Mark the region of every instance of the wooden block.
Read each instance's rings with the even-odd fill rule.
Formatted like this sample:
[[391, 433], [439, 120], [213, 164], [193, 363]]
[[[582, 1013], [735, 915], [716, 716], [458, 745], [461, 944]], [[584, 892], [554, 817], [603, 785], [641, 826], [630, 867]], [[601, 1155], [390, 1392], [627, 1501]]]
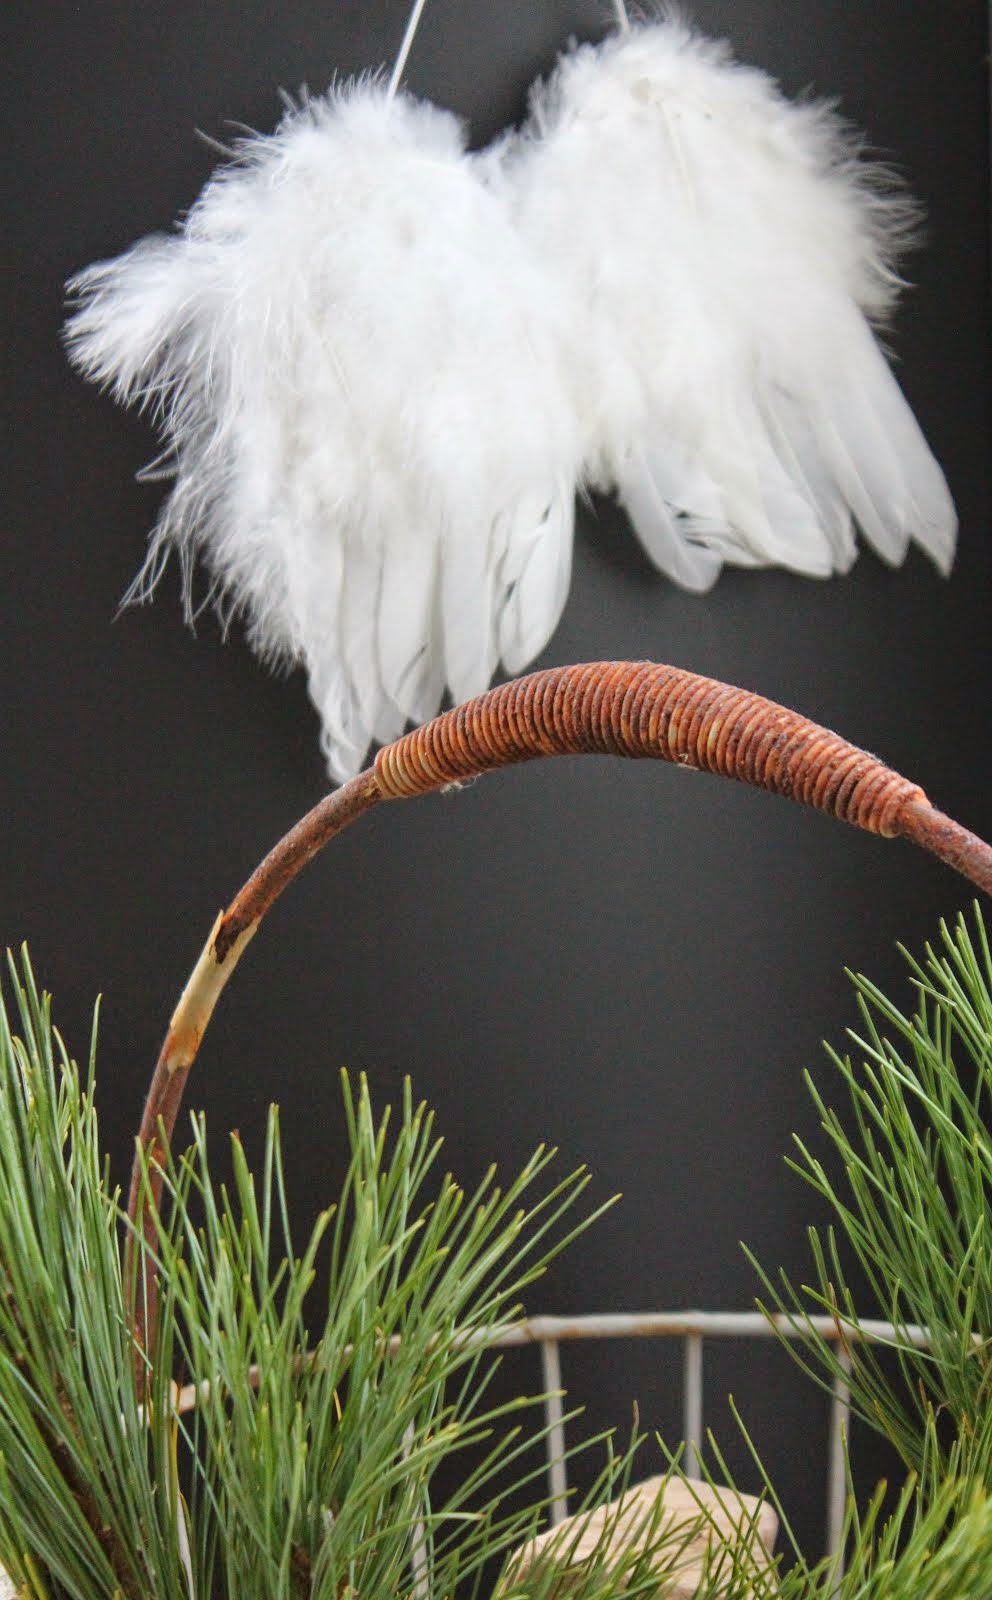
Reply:
[[[609, 1526], [609, 1551], [617, 1559], [636, 1548], [652, 1548], [667, 1534], [673, 1541], [657, 1553], [659, 1588], [666, 1600], [692, 1600], [703, 1577], [710, 1553], [710, 1578], [715, 1571], [722, 1537], [746, 1536], [756, 1565], [767, 1572], [771, 1567], [771, 1554], [779, 1527], [775, 1509], [755, 1497], [695, 1482], [691, 1489], [679, 1480], [655, 1477], [633, 1486], [619, 1500], [591, 1512], [579, 1513], [521, 1547], [510, 1559], [498, 1593], [508, 1596], [511, 1591], [527, 1593], [526, 1573], [536, 1560], [551, 1547], [549, 1558], [561, 1563], [561, 1581], [550, 1590], [549, 1600], [565, 1600]], [[724, 1557], [728, 1592], [733, 1584], [733, 1568]], [[700, 1527], [701, 1505], [709, 1521]], [[661, 1501], [657, 1516], [651, 1515]]]

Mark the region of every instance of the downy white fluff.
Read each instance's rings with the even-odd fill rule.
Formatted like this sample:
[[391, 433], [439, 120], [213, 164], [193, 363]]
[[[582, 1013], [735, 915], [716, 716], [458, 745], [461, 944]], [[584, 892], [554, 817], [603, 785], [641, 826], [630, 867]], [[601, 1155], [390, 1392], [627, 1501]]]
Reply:
[[894, 267], [911, 211], [885, 172], [862, 161], [849, 132], [827, 105], [787, 102], [764, 73], [734, 64], [726, 46], [701, 39], [670, 13], [665, 19], [568, 52], [549, 81], [533, 92], [530, 122], [490, 155], [490, 180], [513, 192], [521, 233], [556, 279], [568, 313], [568, 346], [563, 355], [591, 482], [618, 492], [648, 553], [660, 568], [689, 590], [708, 589], [724, 561], [740, 565], [778, 564], [815, 577], [847, 570], [856, 556], [854, 521], [885, 560], [898, 564], [915, 538], [945, 574], [952, 560], [957, 518], [944, 480], [869, 326], [885, 317], [900, 283]]
[[516, 672], [542, 648], [557, 621], [568, 590], [578, 438], [573, 405], [555, 354], [560, 341], [558, 296], [512, 227], [505, 199], [484, 185], [465, 149], [461, 127], [452, 116], [366, 80], [290, 106], [275, 134], [249, 138], [211, 179], [178, 232], [145, 240], [117, 260], [96, 264], [70, 283], [79, 305], [68, 325], [69, 352], [84, 373], [150, 410], [160, 429], [176, 476], [134, 590], [141, 598], [153, 589], [171, 548], [182, 558], [187, 611], [194, 557], [203, 558], [222, 616], [242, 613], [255, 651], [271, 661], [305, 664], [331, 774], [342, 780], [358, 770], [371, 738], [384, 741], [437, 711], [446, 686], [457, 702], [486, 688], [499, 661]]

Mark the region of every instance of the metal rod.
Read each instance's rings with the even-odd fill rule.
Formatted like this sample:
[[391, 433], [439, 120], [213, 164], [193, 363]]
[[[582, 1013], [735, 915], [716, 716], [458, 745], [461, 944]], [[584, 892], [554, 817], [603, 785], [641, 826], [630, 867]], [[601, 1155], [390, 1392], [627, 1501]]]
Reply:
[[[410, 1559], [413, 1578], [412, 1593], [416, 1600], [430, 1600], [429, 1567], [425, 1523], [422, 1517], [417, 1517], [411, 1531]], [[412, 1421], [405, 1431], [403, 1441], [403, 1457], [407, 1458], [415, 1440], [415, 1429]]]
[[425, 1523], [419, 1519], [414, 1526], [411, 1537], [411, 1566], [413, 1577], [412, 1593], [416, 1600], [430, 1600], [431, 1594]]
[[549, 1495], [549, 1518], [552, 1526], [559, 1524], [567, 1514], [567, 1490], [560, 1354], [557, 1339], [542, 1339], [540, 1346], [546, 1417]]
[[749, 1338], [781, 1335], [787, 1338], [800, 1338], [810, 1331], [832, 1340], [907, 1343], [923, 1348], [930, 1342], [927, 1330], [917, 1325], [898, 1325], [875, 1319], [863, 1319], [857, 1327], [842, 1324], [830, 1315], [804, 1317], [794, 1322], [780, 1314], [768, 1317], [762, 1312], [711, 1312], [689, 1311], [598, 1313], [570, 1316], [538, 1316], [507, 1327], [490, 1342], [503, 1347], [554, 1340], [588, 1339], [625, 1337], [686, 1336]]
[[684, 1364], [683, 1416], [683, 1435], [685, 1443], [683, 1466], [687, 1477], [696, 1479], [699, 1475], [700, 1457], [703, 1434], [703, 1342], [701, 1333], [688, 1333], [683, 1340]]
[[[539, 1316], [501, 1329], [476, 1332], [468, 1328], [463, 1335], [466, 1347], [509, 1348], [533, 1344], [554, 1344], [555, 1384], [560, 1386], [560, 1362], [557, 1350], [558, 1341], [623, 1337], [659, 1337], [695, 1334], [708, 1338], [801, 1337], [806, 1328], [831, 1340], [843, 1338], [850, 1344], [863, 1339], [873, 1343], [908, 1343], [923, 1349], [930, 1343], [927, 1330], [917, 1325], [895, 1326], [889, 1322], [867, 1319], [857, 1327], [840, 1327], [832, 1316], [814, 1316], [798, 1327], [778, 1315], [770, 1320], [760, 1313], [712, 1313], [691, 1311], [683, 1312], [591, 1314], [567, 1317]], [[209, 1398], [212, 1384], [206, 1379], [199, 1384], [185, 1386], [178, 1391], [177, 1408], [183, 1414]], [[388, 1349], [399, 1348], [398, 1335], [388, 1341]], [[252, 1382], [257, 1380], [257, 1368], [249, 1369]], [[563, 1414], [560, 1399], [556, 1414]], [[975, 1334], [976, 1347], [981, 1335]]]
[[842, 1541], [847, 1492], [846, 1451], [849, 1418], [851, 1355], [842, 1345], [838, 1353], [839, 1370], [834, 1377], [830, 1414], [826, 1533], [827, 1554], [837, 1558], [836, 1575], [838, 1583], [843, 1575], [843, 1560]]

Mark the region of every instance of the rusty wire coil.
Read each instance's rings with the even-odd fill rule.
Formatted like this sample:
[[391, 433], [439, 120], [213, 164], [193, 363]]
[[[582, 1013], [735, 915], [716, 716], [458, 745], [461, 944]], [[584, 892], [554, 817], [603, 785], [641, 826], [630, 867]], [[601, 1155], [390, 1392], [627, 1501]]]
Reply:
[[669, 666], [647, 662], [600, 662], [550, 669], [510, 682], [417, 728], [379, 752], [373, 772], [383, 799], [409, 798], [472, 777], [484, 771], [549, 755], [595, 753], [635, 758], [653, 758], [729, 777], [794, 799], [868, 831], [890, 837], [900, 832], [899, 820], [908, 802], [926, 802], [922, 789], [865, 752], [800, 715], [751, 692]]

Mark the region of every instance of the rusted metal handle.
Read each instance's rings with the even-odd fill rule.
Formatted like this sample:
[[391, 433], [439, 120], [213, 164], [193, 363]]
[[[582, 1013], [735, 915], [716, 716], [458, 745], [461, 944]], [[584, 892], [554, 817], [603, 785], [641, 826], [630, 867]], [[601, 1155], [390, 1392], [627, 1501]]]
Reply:
[[[922, 789], [834, 733], [763, 697], [677, 668], [648, 662], [598, 662], [550, 669], [507, 683], [413, 730], [379, 752], [373, 767], [325, 798], [276, 845], [217, 920], [173, 1016], [152, 1080], [139, 1133], [129, 1201], [129, 1217], [136, 1220], [141, 1198], [142, 1153], [150, 1165], [150, 1201], [145, 1217], [146, 1236], [153, 1238], [162, 1183], [155, 1161], [159, 1138], [171, 1139], [187, 1077], [218, 997], [260, 921], [283, 889], [332, 837], [380, 801], [413, 798], [505, 766], [552, 755], [592, 753], [664, 760], [696, 770], [718, 773], [805, 803], [851, 824], [886, 837], [904, 836], [942, 859], [992, 895], [992, 847], [932, 807]], [[154, 1284], [149, 1280], [137, 1300], [136, 1331], [139, 1353], [148, 1350], [154, 1319]]]
[[922, 790], [838, 736], [761, 696], [677, 668], [653, 663], [616, 662], [553, 669], [510, 682], [412, 731], [378, 753], [373, 771], [384, 799], [409, 798], [499, 767], [550, 755], [591, 753], [661, 760], [726, 776], [796, 799], [867, 830], [889, 836], [898, 832], [897, 818], [909, 800], [926, 800]]

